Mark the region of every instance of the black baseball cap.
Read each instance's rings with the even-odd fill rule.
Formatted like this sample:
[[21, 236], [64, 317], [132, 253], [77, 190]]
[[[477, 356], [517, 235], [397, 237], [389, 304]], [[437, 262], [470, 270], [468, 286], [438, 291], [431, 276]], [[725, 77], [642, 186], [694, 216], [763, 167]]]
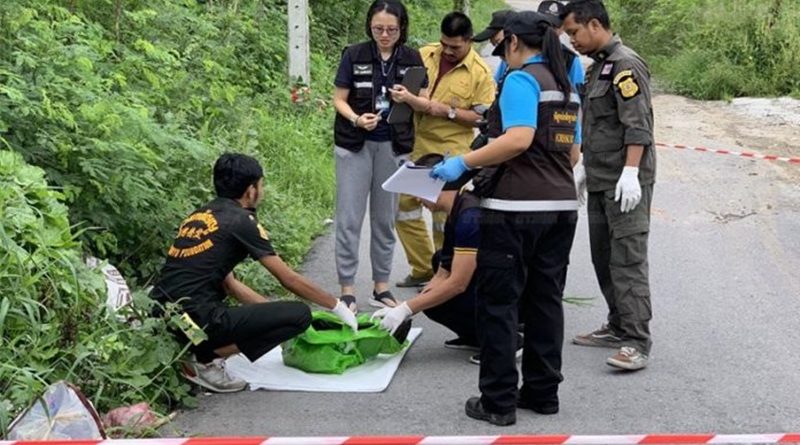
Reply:
[[537, 10], [538, 12], [547, 16], [551, 19], [554, 26], [557, 27], [561, 27], [562, 23], [561, 15], [565, 12], [565, 7], [560, 1], [550, 0], [546, 0], [541, 2]]
[[502, 30], [505, 24], [506, 17], [514, 11], [508, 10], [500, 10], [492, 13], [492, 19], [486, 29], [474, 36], [472, 40], [476, 42], [482, 42], [488, 40], [500, 31]]
[[[481, 169], [471, 169], [460, 176], [457, 180], [445, 183], [442, 191], [458, 191], [478, 173]], [[413, 163], [418, 166], [432, 167], [446, 159], [443, 155], [435, 153], [430, 153], [423, 156]]]
[[512, 35], [533, 34], [541, 22], [545, 23], [549, 26], [554, 26], [552, 20], [548, 15], [532, 11], [521, 11], [519, 12], [514, 12], [506, 18], [506, 23], [503, 29], [505, 35], [505, 39], [497, 45], [492, 53], [493, 56], [503, 56], [505, 53], [505, 41]]

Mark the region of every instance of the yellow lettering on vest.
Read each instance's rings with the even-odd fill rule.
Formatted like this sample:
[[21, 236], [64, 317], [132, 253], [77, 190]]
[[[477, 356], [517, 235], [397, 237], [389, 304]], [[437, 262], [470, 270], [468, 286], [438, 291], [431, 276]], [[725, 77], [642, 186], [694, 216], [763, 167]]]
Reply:
[[574, 134], [562, 133], [556, 133], [555, 136], [555, 142], [558, 144], [573, 144], [574, 142]]
[[563, 123], [570, 123], [568, 124], [576, 123], [578, 118], [577, 113], [555, 111], [553, 115], [553, 119], [554, 123], [562, 124]]

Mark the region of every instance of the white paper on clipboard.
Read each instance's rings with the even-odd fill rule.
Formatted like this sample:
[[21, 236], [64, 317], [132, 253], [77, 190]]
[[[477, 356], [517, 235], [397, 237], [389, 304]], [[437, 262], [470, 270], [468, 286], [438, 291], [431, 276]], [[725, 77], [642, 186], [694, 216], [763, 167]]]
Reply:
[[419, 167], [410, 162], [406, 162], [388, 179], [382, 185], [383, 189], [390, 192], [399, 193], [410, 195], [433, 202], [437, 201], [438, 197], [446, 182], [429, 177], [432, 167]]

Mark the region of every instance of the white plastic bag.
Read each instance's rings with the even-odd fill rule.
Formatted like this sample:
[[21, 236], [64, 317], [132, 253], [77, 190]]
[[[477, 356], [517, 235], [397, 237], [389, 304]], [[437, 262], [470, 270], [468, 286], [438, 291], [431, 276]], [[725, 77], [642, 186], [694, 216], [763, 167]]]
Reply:
[[130, 289], [121, 273], [112, 264], [104, 263], [99, 259], [94, 257], [88, 257], [86, 260], [87, 267], [96, 268], [102, 265], [101, 270], [105, 278], [107, 289], [107, 295], [106, 306], [112, 312], [116, 312], [123, 307], [131, 303], [132, 299]]
[[13, 441], [40, 440], [94, 439], [106, 439], [105, 433], [97, 413], [92, 405], [79, 390], [66, 382], [60, 381], [48, 387], [46, 391], [31, 406], [16, 418], [9, 428], [8, 440]]

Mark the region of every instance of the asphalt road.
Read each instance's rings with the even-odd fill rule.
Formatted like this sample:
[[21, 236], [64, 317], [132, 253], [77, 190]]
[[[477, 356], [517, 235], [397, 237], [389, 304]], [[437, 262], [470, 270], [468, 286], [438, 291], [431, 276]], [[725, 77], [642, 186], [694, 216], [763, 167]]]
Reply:
[[[199, 409], [183, 413], [163, 431], [168, 435], [222, 435], [329, 436], [402, 434], [451, 435], [567, 433], [572, 434], [615, 434], [673, 432], [760, 433], [800, 430], [800, 332], [798, 318], [800, 304], [800, 167], [704, 153], [660, 149], [650, 246], [654, 344], [650, 368], [631, 374], [616, 372], [603, 362], [610, 351], [565, 344], [560, 414], [545, 417], [521, 409], [516, 426], [500, 428], [466, 418], [463, 407], [466, 399], [477, 394], [478, 367], [467, 362], [468, 353], [443, 349], [442, 342], [453, 335], [419, 315], [413, 322], [425, 331], [407, 355], [388, 390], [379, 394], [330, 394], [262, 391], [202, 396]], [[565, 296], [593, 298], [589, 306], [566, 305], [566, 337], [601, 326], [606, 311], [591, 268], [585, 213], [583, 209], [572, 255]], [[332, 291], [337, 290], [331, 235], [319, 238], [304, 268], [307, 275]], [[657, 107], [658, 137], [678, 138], [685, 144], [714, 143], [677, 125], [693, 121], [691, 113], [660, 115]], [[357, 282], [361, 308], [368, 311], [367, 298], [370, 291], [368, 245], [362, 242], [362, 265]], [[401, 279], [408, 270], [399, 244], [394, 263], [393, 279]], [[411, 298], [414, 293], [395, 289], [397, 297]], [[516, 2], [514, 6], [532, 7], [536, 2]]]

